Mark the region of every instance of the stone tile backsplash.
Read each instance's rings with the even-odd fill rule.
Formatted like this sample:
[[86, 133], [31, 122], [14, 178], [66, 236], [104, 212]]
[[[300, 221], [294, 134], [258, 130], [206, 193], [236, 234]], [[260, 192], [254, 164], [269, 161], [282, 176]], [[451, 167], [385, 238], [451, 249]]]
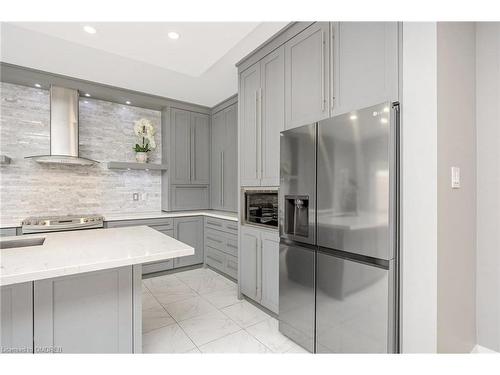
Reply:
[[[44, 165], [25, 158], [27, 156], [49, 154], [49, 91], [10, 84], [0, 83], [0, 154], [9, 156], [12, 160], [11, 165], [0, 165], [0, 222], [18, 222], [29, 216], [102, 213], [103, 214], [127, 212], [161, 210], [161, 171], [137, 171], [107, 170], [107, 161], [135, 161], [135, 154], [132, 148], [136, 141], [133, 126], [134, 122], [141, 118], [148, 118], [155, 126], [157, 148], [150, 153], [150, 162], [161, 162], [161, 113], [157, 111], [87, 98], [80, 98], [80, 155], [101, 162], [93, 167], [57, 165]], [[145, 200], [133, 201], [131, 195], [137, 191]]]

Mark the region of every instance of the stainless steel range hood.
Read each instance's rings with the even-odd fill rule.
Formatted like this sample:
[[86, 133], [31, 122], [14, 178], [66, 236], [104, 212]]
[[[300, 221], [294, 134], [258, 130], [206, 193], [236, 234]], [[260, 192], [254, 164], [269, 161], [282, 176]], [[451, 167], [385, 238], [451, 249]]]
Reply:
[[79, 157], [79, 94], [77, 90], [55, 86], [51, 86], [50, 91], [50, 154], [26, 157], [32, 159], [39, 163], [82, 165], [89, 166], [99, 162], [90, 159]]

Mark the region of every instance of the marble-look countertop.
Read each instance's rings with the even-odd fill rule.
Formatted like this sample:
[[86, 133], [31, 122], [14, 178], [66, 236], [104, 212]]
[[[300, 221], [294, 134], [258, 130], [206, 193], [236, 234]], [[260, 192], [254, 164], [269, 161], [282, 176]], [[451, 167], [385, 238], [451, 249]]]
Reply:
[[149, 212], [105, 214], [103, 215], [105, 221], [132, 220], [146, 219], [163, 218], [173, 218], [195, 216], [204, 216], [234, 221], [238, 221], [238, 217], [237, 213], [233, 212], [220, 211], [216, 210], [194, 210], [192, 211], [155, 211]]
[[[122, 213], [115, 213], [103, 214], [105, 221], [132, 220], [146, 219], [163, 218], [190, 217], [188, 216], [204, 216], [217, 218], [234, 221], [238, 221], [238, 216], [236, 212], [230, 212], [207, 209], [208, 210], [178, 211], [150, 211], [144, 212]], [[13, 220], [2, 220], [0, 223], [0, 228], [15, 228], [21, 226], [21, 222]]]
[[73, 231], [5, 237], [0, 241], [16, 240], [32, 238], [45, 238], [44, 245], [4, 249], [0, 249], [0, 285], [6, 285], [76, 274], [170, 259], [194, 254], [194, 248], [149, 227], [141, 226]]

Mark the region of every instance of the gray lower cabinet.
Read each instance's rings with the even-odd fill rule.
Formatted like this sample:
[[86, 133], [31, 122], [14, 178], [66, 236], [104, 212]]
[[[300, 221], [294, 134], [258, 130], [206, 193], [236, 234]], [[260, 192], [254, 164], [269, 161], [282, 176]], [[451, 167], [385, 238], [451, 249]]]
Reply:
[[330, 53], [329, 37], [330, 33], [330, 24], [326, 22], [316, 22], [285, 43], [285, 114], [286, 128], [289, 129], [329, 117], [330, 79], [329, 73]]
[[174, 268], [200, 264], [204, 263], [204, 247], [203, 243], [204, 231], [204, 221], [202, 216], [193, 216], [195, 217], [175, 218], [174, 221], [174, 237], [178, 240], [191, 246], [195, 249], [195, 254], [190, 256], [186, 256], [174, 259]]
[[210, 218], [205, 218], [205, 236], [204, 240], [205, 252], [205, 263], [209, 266], [217, 270], [234, 279], [238, 279], [238, 254], [237, 223], [232, 221]]
[[[53, 351], [65, 353], [132, 353], [134, 349], [133, 286], [133, 271], [132, 266], [37, 281], [34, 282], [34, 338], [35, 352]], [[140, 283], [140, 279], [135, 281]]]
[[263, 230], [253, 227], [241, 226], [240, 242], [241, 246], [240, 253], [240, 276], [239, 283], [241, 292], [247, 296], [275, 313], [279, 313], [279, 237], [277, 233], [267, 230]]
[[16, 236], [16, 228], [0, 228], [0, 237], [15, 236]]
[[237, 211], [237, 161], [238, 157], [237, 148], [237, 103], [235, 103], [212, 115], [212, 135], [211, 174], [211, 207], [218, 210], [233, 211]]
[[[142, 274], [147, 274], [164, 271], [173, 269], [173, 265], [174, 261], [173, 259], [169, 259], [164, 261], [156, 262], [146, 263], [142, 265]], [[173, 227], [172, 229], [162, 230], [158, 230], [161, 232], [169, 236], [174, 238], [174, 232]]]
[[23, 283], [0, 287], [1, 300], [0, 311], [1, 328], [0, 335], [0, 345], [1, 353], [29, 353], [33, 352], [33, 282]]

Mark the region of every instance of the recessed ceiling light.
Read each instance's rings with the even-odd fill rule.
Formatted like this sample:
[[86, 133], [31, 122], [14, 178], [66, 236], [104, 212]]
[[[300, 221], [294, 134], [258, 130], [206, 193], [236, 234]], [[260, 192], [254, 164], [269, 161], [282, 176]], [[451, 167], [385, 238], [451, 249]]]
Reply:
[[85, 94], [86, 97], [90, 97], [91, 95], [88, 93]]
[[96, 30], [94, 27], [87, 25], [83, 27], [83, 30], [88, 33], [91, 34], [96, 34], [97, 31]]
[[127, 100], [126, 103], [128, 105], [132, 104], [131, 103], [131, 102]]
[[180, 35], [176, 32], [173, 31], [168, 33], [168, 37], [171, 39], [175, 39], [174, 40], [178, 39]]
[[350, 118], [352, 120], [356, 120], [357, 118], [357, 116], [355, 115], [351, 115]]
[[86, 104], [90, 103], [86, 100], [83, 102]]
[[41, 84], [37, 83], [34, 85], [34, 86], [38, 88], [41, 88]]
[[385, 118], [381, 118], [380, 121], [382, 124], [387, 124], [388, 122], [389, 121]]

